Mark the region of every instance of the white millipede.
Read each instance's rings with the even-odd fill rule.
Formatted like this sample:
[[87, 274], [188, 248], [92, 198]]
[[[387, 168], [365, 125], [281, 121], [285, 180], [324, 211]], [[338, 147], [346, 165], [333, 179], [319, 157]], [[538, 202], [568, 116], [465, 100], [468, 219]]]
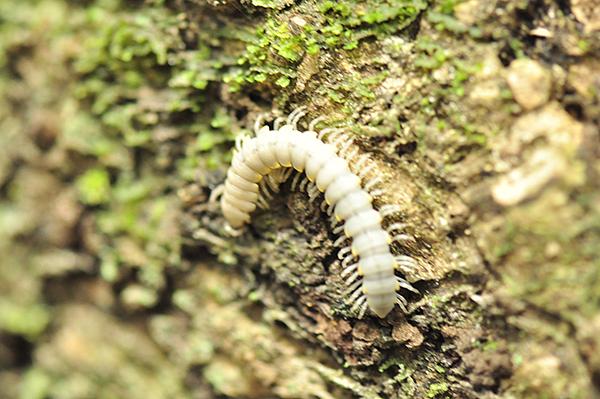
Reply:
[[371, 168], [366, 157], [355, 159], [356, 153], [348, 154], [351, 141], [337, 129], [324, 129], [318, 135], [314, 130], [318, 119], [310, 123], [308, 131], [299, 131], [296, 124], [305, 113], [304, 108], [298, 108], [289, 115], [284, 125], [280, 127], [281, 119], [276, 120], [273, 129], [268, 126], [261, 126], [261, 118], [256, 121], [254, 129], [256, 137], [242, 137], [237, 143], [231, 166], [228, 171], [221, 198], [221, 209], [230, 228], [238, 230], [250, 221], [250, 215], [257, 207], [268, 208], [267, 201], [294, 169], [298, 172], [292, 183], [293, 190], [298, 186], [298, 176], [307, 176], [300, 184], [300, 189], [306, 189], [311, 200], [324, 192], [324, 200], [320, 208], [332, 216], [333, 232], [341, 235], [334, 245], [341, 245], [347, 240], [351, 240], [351, 244], [341, 249], [338, 256], [344, 269], [342, 275], [347, 284], [346, 299], [359, 318], [363, 317], [368, 307], [382, 319], [398, 304], [406, 311], [406, 300], [398, 291], [404, 289], [417, 292], [413, 286], [403, 278], [396, 275], [395, 271], [401, 267], [410, 269], [416, 265], [413, 259], [405, 255], [393, 256], [390, 245], [393, 240], [406, 240], [407, 234], [392, 235], [392, 231], [401, 229], [403, 225], [396, 222], [384, 229], [382, 221], [396, 208], [388, 205], [376, 210], [373, 205], [373, 197], [382, 191], [373, 188], [382, 181], [378, 178], [365, 181]]

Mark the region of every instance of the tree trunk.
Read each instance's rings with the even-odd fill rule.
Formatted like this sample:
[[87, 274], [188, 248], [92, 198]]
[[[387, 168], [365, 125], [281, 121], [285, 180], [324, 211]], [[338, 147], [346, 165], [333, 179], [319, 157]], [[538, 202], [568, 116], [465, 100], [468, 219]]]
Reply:
[[[6, 1], [0, 2], [0, 369], [0, 398], [187, 398], [353, 398], [600, 398], [600, 3], [596, 0], [437, 0], [297, 1], [286, 0]], [[318, 128], [340, 126], [353, 141], [352, 151], [368, 157], [384, 183], [374, 205], [395, 204], [400, 208], [391, 221], [402, 223], [405, 239], [393, 244], [395, 252], [413, 257], [418, 266], [402, 273], [420, 292], [408, 295], [407, 312], [397, 308], [383, 320], [370, 313], [360, 320], [343, 298], [344, 284], [329, 218], [309, 196], [286, 182], [270, 201], [270, 209], [256, 211], [242, 236], [229, 236], [219, 207], [208, 196], [225, 178], [235, 138], [251, 132], [254, 121], [264, 115], [267, 124], [301, 106], [308, 108], [302, 128], [313, 118], [324, 117]]]

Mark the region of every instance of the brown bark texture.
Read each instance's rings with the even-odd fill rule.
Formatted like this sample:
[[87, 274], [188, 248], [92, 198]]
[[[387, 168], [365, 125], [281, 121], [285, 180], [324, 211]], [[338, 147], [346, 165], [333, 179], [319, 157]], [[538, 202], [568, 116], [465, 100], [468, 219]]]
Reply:
[[[4, 0], [0, 2], [0, 398], [582, 398], [600, 398], [600, 1], [596, 0], [90, 0]], [[322, 116], [321, 127], [341, 127], [353, 142], [353, 151], [369, 158], [384, 184], [374, 203], [400, 206], [392, 221], [403, 224], [407, 239], [393, 244], [395, 252], [413, 257], [418, 265], [402, 273], [420, 292], [408, 295], [407, 312], [397, 308], [382, 320], [371, 313], [359, 320], [341, 295], [345, 288], [329, 218], [307, 194], [284, 183], [265, 209], [256, 211], [242, 236], [228, 235], [220, 209], [208, 197], [225, 177], [236, 137], [251, 134], [253, 121], [264, 114], [268, 123], [302, 105], [308, 113], [299, 126]]]

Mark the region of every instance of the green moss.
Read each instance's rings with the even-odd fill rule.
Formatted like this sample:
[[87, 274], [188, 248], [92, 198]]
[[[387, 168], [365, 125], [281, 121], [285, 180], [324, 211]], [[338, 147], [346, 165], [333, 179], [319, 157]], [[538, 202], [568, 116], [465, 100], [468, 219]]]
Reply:
[[282, 76], [276, 80], [275, 83], [277, 85], [284, 88], [288, 86], [289, 86], [290, 82], [291, 82], [289, 77], [285, 76]]
[[[133, 147], [148, 145], [152, 139], [153, 130], [159, 125], [161, 113], [165, 113], [175, 108], [193, 108], [186, 99], [190, 89], [202, 89], [206, 87], [206, 76], [199, 74], [193, 66], [205, 53], [200, 49], [194, 53], [198, 56], [174, 57], [186, 47], [179, 36], [177, 16], [150, 6], [137, 13], [106, 16], [107, 11], [98, 7], [89, 12], [87, 22], [99, 29], [99, 33], [90, 36], [84, 43], [85, 50], [75, 63], [76, 72], [85, 77], [75, 89], [75, 93], [80, 99], [91, 103], [92, 111], [107, 129], [107, 133], [122, 136], [126, 144]], [[150, 107], [140, 100], [144, 90], [147, 94], [158, 97]], [[168, 85], [174, 88], [169, 96], [162, 96], [157, 92], [152, 92], [153, 88], [162, 88]], [[161, 68], [167, 64], [169, 59], [169, 67]]]
[[253, 37], [249, 39], [244, 52], [238, 60], [239, 68], [235, 68], [225, 75], [224, 80], [232, 91], [240, 90], [242, 86], [249, 84], [272, 82], [281, 87], [287, 87], [293, 79], [297, 78], [297, 67], [306, 55], [315, 55], [321, 50], [335, 50], [339, 49], [350, 51], [359, 47], [359, 42], [371, 36], [382, 37], [396, 32], [411, 24], [427, 6], [427, 2], [419, 0], [405, 0], [399, 1], [377, 0], [363, 1], [349, 0], [337, 2], [327, 0], [318, 2], [312, 10], [310, 21], [298, 15], [294, 18], [285, 14], [270, 14], [263, 23], [259, 25]]
[[[445, 152], [446, 166], [450, 170], [452, 164], [459, 162], [475, 147], [486, 148], [491, 138], [498, 134], [497, 125], [488, 122], [490, 111], [487, 105], [473, 103], [468, 96], [482, 84], [480, 77], [486, 55], [481, 52], [481, 47], [472, 41], [466, 41], [462, 39], [452, 39], [445, 33], [440, 35], [423, 36], [416, 40], [414, 48], [414, 61], [412, 65], [422, 77], [420, 83], [423, 87], [420, 91], [429, 95], [420, 98], [419, 112], [414, 118], [413, 124], [420, 141], [427, 144], [420, 147], [424, 151], [429, 144], [435, 147], [440, 135], [454, 142], [468, 142], [470, 146], [455, 146], [453, 150]], [[416, 100], [410, 96], [397, 96], [398, 107], [411, 106]], [[454, 40], [465, 41], [459, 46], [454, 45]], [[501, 97], [497, 102], [504, 101]]]
[[[396, 1], [383, 0], [359, 1], [352, 0], [339, 2], [330, 0], [325, 0], [319, 6], [319, 11], [329, 17], [335, 17], [330, 22], [334, 20], [344, 27], [362, 28], [366, 24], [370, 25], [379, 24], [378, 29], [382, 31], [389, 29], [399, 29], [402, 25], [406, 26], [407, 21], [412, 21], [420, 11], [424, 10], [427, 6], [427, 2], [418, 0]], [[388, 23], [400, 23], [400, 27], [393, 27], [384, 25]], [[372, 31], [374, 34], [378, 31]]]
[[515, 366], [517, 367], [523, 364], [524, 360], [523, 355], [518, 353], [515, 353], [512, 357], [512, 361]]
[[499, 345], [498, 341], [494, 340], [492, 340], [485, 342], [483, 345], [483, 350], [492, 352], [497, 350]]
[[446, 370], [443, 366], [439, 365], [434, 365], [433, 367], [436, 372], [442, 374], [446, 373]]
[[102, 31], [89, 37], [85, 44], [87, 51], [85, 55], [77, 60], [76, 66], [79, 73], [88, 73], [103, 68], [112, 73], [130, 71], [129, 75], [122, 75], [125, 86], [134, 87], [139, 83], [140, 78], [133, 66], [145, 62], [163, 65], [167, 62], [169, 53], [174, 50], [183, 48], [183, 44], [177, 34], [177, 17], [163, 8], [147, 7], [142, 12], [115, 14], [102, 7], [91, 7], [86, 14], [88, 23], [96, 25]]
[[52, 382], [51, 377], [43, 371], [38, 369], [33, 368], [25, 373], [19, 392], [21, 398], [36, 399], [42, 399], [47, 398]]
[[47, 307], [43, 305], [34, 303], [30, 304], [20, 304], [0, 298], [0, 329], [16, 335], [23, 335], [30, 339], [34, 339], [42, 333], [50, 321], [50, 313]]
[[427, 19], [434, 27], [437, 31], [446, 31], [450, 33], [458, 35], [467, 34], [474, 38], [479, 38], [482, 34], [480, 28], [476, 26], [469, 26], [457, 19], [454, 15], [454, 10], [457, 5], [465, 1], [463, 0], [444, 0], [436, 3], [427, 13]]
[[420, 68], [432, 70], [441, 67], [447, 60], [449, 56], [448, 50], [443, 47], [432, 40], [425, 38], [417, 42], [416, 49], [419, 53], [413, 64]]
[[345, 76], [336, 83], [332, 82], [328, 85], [319, 87], [315, 90], [321, 95], [327, 96], [330, 100], [338, 104], [344, 104], [342, 111], [347, 114], [352, 114], [359, 105], [364, 104], [368, 104], [377, 99], [376, 98], [375, 90], [388, 75], [387, 71], [366, 75], [354, 72]]
[[420, 68], [428, 70], [435, 70], [440, 68], [445, 65], [452, 69], [452, 77], [449, 88], [442, 88], [439, 94], [446, 94], [445, 91], [449, 91], [456, 96], [461, 97], [465, 94], [464, 83], [474, 74], [481, 70], [481, 63], [478, 61], [474, 62], [471, 60], [464, 60], [451, 53], [444, 45], [428, 38], [423, 38], [416, 43], [417, 56], [413, 64]]
[[[506, 226], [498, 236], [497, 241], [492, 249], [499, 257], [499, 261], [505, 264], [503, 279], [507, 292], [516, 298], [524, 300], [575, 324], [586, 318], [592, 318], [597, 312], [597, 305], [600, 301], [600, 259], [598, 255], [600, 247], [596, 233], [600, 228], [600, 218], [597, 210], [593, 207], [588, 210], [589, 202], [587, 195], [575, 196], [568, 207], [558, 205], [564, 200], [561, 194], [550, 191], [538, 199], [536, 203], [526, 204], [508, 213]], [[571, 176], [576, 175], [576, 166], [574, 165]]]
[[[127, 274], [127, 270], [141, 268], [135, 277], [141, 285], [139, 292], [146, 292], [146, 298], [156, 297], [156, 291], [165, 288], [164, 269], [179, 266], [181, 239], [176, 221], [181, 205], [172, 193], [184, 181], [197, 180], [199, 170], [216, 169], [230, 159], [229, 147], [235, 137], [231, 118], [225, 108], [205, 103], [204, 93], [213, 82], [222, 82], [224, 69], [236, 63], [230, 54], [222, 51], [219, 45], [226, 35], [238, 37], [244, 28], [226, 32], [215, 28], [198, 32], [196, 37], [184, 41], [181, 29], [187, 28], [184, 17], [156, 1], [145, 3], [144, 7], [122, 7], [109, 1], [100, 1], [87, 5], [84, 12], [75, 7], [69, 15], [69, 20], [60, 22], [68, 29], [78, 29], [80, 47], [70, 63], [74, 76], [66, 94], [66, 119], [62, 144], [86, 158], [94, 167], [74, 176], [81, 203], [94, 207], [90, 211], [95, 231], [100, 235], [95, 255], [100, 258], [100, 273], [106, 281], [115, 282]], [[170, 151], [162, 152], [170, 140], [179, 142]], [[153, 300], [137, 301], [150, 306]], [[173, 170], [176, 178], [166, 178]]]
[[447, 384], [442, 382], [443, 383], [434, 383], [430, 385], [427, 393], [427, 397], [430, 398], [434, 398], [448, 391], [448, 389], [449, 389]]
[[383, 373], [390, 368], [397, 367], [397, 370], [393, 378], [393, 380], [401, 384], [403, 392], [409, 394], [414, 394], [415, 388], [415, 382], [412, 376], [414, 374], [414, 370], [409, 367], [406, 363], [406, 359], [395, 358], [391, 358], [382, 363], [379, 367], [379, 372]]
[[589, 41], [584, 39], [581, 39], [577, 41], [577, 46], [583, 53], [587, 53], [591, 48], [591, 45]]
[[157, 289], [164, 286], [163, 268], [175, 266], [180, 262], [180, 250], [181, 240], [178, 236], [178, 230], [173, 219], [177, 214], [172, 212], [178, 209], [178, 204], [172, 196], [159, 196], [151, 191], [151, 187], [147, 185], [150, 181], [132, 182], [128, 180], [122, 180], [116, 184], [114, 198], [110, 203], [107, 209], [98, 212], [97, 217], [98, 228], [113, 244], [104, 248], [101, 253], [102, 257], [101, 270], [104, 277], [111, 281], [118, 276], [118, 267], [142, 267], [138, 276], [141, 282], [145, 285]]
[[276, 9], [279, 10], [290, 4], [292, 2], [289, 0], [252, 0], [252, 5], [259, 7]]
[[98, 205], [109, 201], [111, 192], [109, 172], [102, 168], [95, 168], [86, 172], [77, 179], [76, 184], [81, 202], [88, 205]]

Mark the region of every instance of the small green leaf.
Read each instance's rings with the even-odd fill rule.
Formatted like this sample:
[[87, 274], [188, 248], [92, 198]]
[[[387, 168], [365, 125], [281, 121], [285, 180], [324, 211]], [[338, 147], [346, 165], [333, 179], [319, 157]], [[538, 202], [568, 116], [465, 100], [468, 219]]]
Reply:
[[105, 169], [99, 168], [88, 170], [88, 171], [77, 179], [76, 184], [79, 196], [81, 202], [88, 205], [97, 205], [105, 203], [110, 199], [110, 181], [108, 173]]
[[282, 76], [278, 79], [277, 79], [275, 83], [279, 86], [282, 87], [287, 87], [290, 83], [290, 79], [286, 76]]

